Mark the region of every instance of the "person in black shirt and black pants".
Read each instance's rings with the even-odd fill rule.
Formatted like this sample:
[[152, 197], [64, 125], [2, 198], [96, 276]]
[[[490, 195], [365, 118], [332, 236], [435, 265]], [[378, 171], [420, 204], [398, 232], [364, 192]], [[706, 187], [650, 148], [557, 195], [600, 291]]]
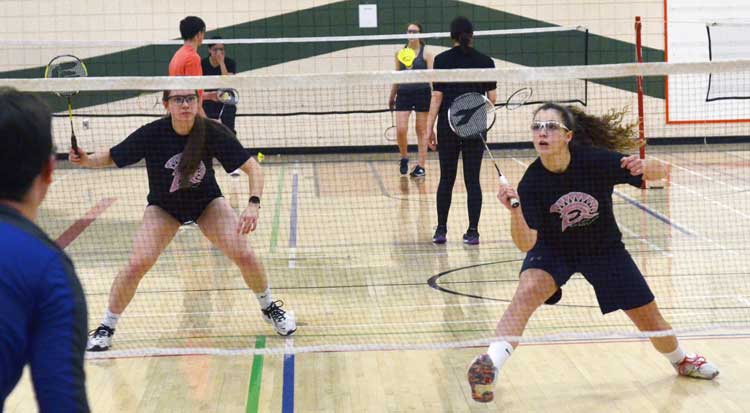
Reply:
[[[221, 43], [207, 44], [209, 55], [201, 60], [201, 65], [204, 76], [224, 76], [236, 74], [236, 62], [232, 59], [225, 56], [225, 46], [222, 42]], [[235, 126], [236, 106], [232, 105], [225, 105], [215, 100], [204, 99], [203, 104], [203, 108], [207, 117], [214, 119], [218, 119], [221, 112], [221, 117], [220, 122], [236, 133]], [[221, 39], [221, 36], [213, 36], [211, 40]], [[224, 106], [223, 113], [221, 107]]]
[[[459, 154], [463, 155], [463, 170], [466, 189], [469, 220], [469, 226], [463, 238], [463, 242], [470, 245], [475, 245], [479, 243], [478, 225], [482, 206], [482, 194], [480, 182], [480, 172], [484, 146], [480, 139], [464, 139], [457, 136], [449, 127], [447, 112], [454, 99], [465, 93], [471, 92], [486, 93], [489, 100], [494, 103], [496, 98], [496, 82], [476, 83], [439, 83], [435, 82], [433, 88], [427, 124], [426, 135], [422, 138], [434, 146], [433, 127], [437, 118], [437, 139], [440, 168], [440, 179], [437, 194], [437, 207], [438, 223], [432, 242], [439, 244], [445, 243], [447, 234], [447, 220], [452, 198], [452, 192], [457, 172]], [[489, 57], [471, 48], [473, 37], [473, 25], [466, 17], [456, 17], [451, 24], [451, 37], [454, 42], [454, 47], [436, 56], [434, 60], [434, 69], [495, 68], [494, 61]]]

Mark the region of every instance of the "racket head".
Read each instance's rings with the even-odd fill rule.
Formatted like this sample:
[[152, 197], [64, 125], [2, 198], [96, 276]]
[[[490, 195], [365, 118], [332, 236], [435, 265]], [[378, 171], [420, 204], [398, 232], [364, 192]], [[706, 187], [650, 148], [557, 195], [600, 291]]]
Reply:
[[525, 87], [517, 90], [510, 95], [506, 101], [505, 108], [509, 110], [513, 110], [521, 107], [525, 105], [529, 100], [533, 94], [533, 90], [529, 87]]
[[[73, 55], [66, 54], [54, 57], [48, 64], [45, 69], [45, 78], [71, 78], [88, 77], [88, 72], [86, 66], [80, 59]], [[69, 97], [77, 94], [79, 91], [64, 91], [60, 92], [55, 92], [60, 96]]]
[[416, 57], [416, 54], [414, 50], [406, 46], [397, 53], [397, 57], [398, 61], [408, 68], [411, 67]]
[[465, 138], [484, 138], [484, 134], [494, 125], [496, 117], [495, 107], [492, 103], [485, 95], [474, 92], [470, 92], [458, 96], [452, 103], [448, 109], [448, 120], [451, 130], [460, 137]]
[[394, 126], [390, 126], [392, 127], [389, 127], [385, 130], [384, 135], [385, 139], [390, 142], [395, 142], [397, 139], [397, 128]]
[[229, 105], [234, 106], [239, 102], [239, 94], [237, 90], [233, 88], [226, 88], [224, 89], [217, 89], [216, 94], [217, 92], [217, 98], [219, 102], [225, 105]]

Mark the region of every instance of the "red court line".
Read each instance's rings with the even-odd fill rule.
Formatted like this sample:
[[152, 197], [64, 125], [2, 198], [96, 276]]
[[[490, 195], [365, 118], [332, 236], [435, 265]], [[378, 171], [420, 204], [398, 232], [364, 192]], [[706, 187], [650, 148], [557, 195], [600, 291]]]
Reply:
[[110, 206], [116, 201], [116, 198], [102, 198], [97, 204], [87, 211], [85, 215], [76, 221], [59, 236], [55, 241], [58, 246], [64, 249], [69, 245], [100, 215]]

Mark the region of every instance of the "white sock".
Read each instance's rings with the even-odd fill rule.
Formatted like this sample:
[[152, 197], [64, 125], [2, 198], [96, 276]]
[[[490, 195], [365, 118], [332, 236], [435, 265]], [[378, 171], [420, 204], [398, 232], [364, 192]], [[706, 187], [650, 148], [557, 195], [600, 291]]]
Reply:
[[671, 362], [669, 363], [675, 364], [679, 363], [686, 357], [686, 353], [682, 350], [680, 346], [678, 344], [678, 346], [673, 352], [667, 353], [661, 353]]
[[120, 314], [116, 314], [112, 313], [109, 309], [107, 309], [104, 316], [103, 320], [101, 324], [102, 324], [112, 329], [115, 329], [118, 321], [120, 317]]
[[491, 359], [495, 367], [499, 370], [505, 362], [511, 355], [513, 351], [513, 347], [509, 342], [505, 341], [498, 341], [490, 344], [487, 352]]
[[261, 309], [265, 309], [273, 302], [271, 294], [271, 290], [269, 286], [264, 292], [255, 294], [258, 301], [260, 305]]

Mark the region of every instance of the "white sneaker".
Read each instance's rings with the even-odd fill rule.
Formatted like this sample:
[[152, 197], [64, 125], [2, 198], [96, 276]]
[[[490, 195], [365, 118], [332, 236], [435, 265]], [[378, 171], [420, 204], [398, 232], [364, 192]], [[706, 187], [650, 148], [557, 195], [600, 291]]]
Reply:
[[271, 303], [266, 309], [262, 309], [263, 317], [266, 322], [273, 325], [277, 333], [282, 336], [288, 336], [293, 334], [297, 330], [295, 317], [293, 312], [286, 312], [280, 308], [285, 304], [280, 299]]
[[679, 363], [674, 364], [673, 366], [679, 375], [710, 380], [716, 377], [719, 373], [718, 367], [706, 361], [706, 360], [703, 356], [696, 354], [691, 355], [689, 354]]
[[97, 329], [89, 333], [89, 336], [86, 350], [94, 352], [103, 351], [107, 351], [111, 347], [112, 339], [113, 334], [114, 336], [115, 329], [112, 329], [104, 325], [100, 325]]
[[495, 381], [498, 374], [498, 370], [494, 365], [492, 360], [488, 354], [483, 354], [476, 357], [469, 368], [467, 375], [471, 390], [473, 399], [478, 402], [487, 403], [492, 401], [494, 397]]

